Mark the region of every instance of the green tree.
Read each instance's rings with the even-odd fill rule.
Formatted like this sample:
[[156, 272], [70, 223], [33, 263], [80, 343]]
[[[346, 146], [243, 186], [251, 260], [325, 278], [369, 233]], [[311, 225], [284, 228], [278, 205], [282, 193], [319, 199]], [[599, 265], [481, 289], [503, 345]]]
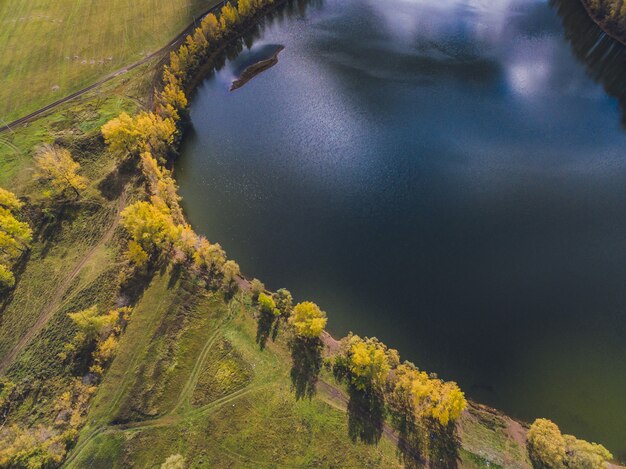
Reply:
[[237, 281], [241, 274], [239, 265], [233, 260], [229, 260], [224, 263], [222, 268], [223, 278], [223, 286], [228, 294], [233, 294], [237, 289], [238, 285]]
[[265, 291], [265, 285], [258, 279], [254, 278], [250, 283], [250, 291], [252, 296], [252, 300], [254, 301], [258, 301], [258, 298], [261, 293]]
[[284, 288], [280, 288], [274, 295], [276, 306], [280, 312], [280, 314], [283, 318], [288, 319], [293, 309], [293, 299], [290, 291]]
[[272, 296], [268, 295], [264, 293], [260, 293], [258, 297], [258, 303], [260, 312], [271, 317], [276, 317], [281, 314], [280, 310], [276, 306], [276, 304]]
[[321, 310], [314, 302], [302, 302], [295, 306], [289, 320], [289, 322], [294, 328], [296, 335], [305, 338], [314, 339], [319, 337], [323, 331], [327, 323], [326, 313]]
[[117, 314], [100, 314], [96, 305], [95, 305], [87, 309], [73, 313], [68, 313], [68, 317], [72, 320], [79, 330], [85, 336], [87, 340], [93, 340], [102, 334], [105, 329], [114, 325], [117, 319]]

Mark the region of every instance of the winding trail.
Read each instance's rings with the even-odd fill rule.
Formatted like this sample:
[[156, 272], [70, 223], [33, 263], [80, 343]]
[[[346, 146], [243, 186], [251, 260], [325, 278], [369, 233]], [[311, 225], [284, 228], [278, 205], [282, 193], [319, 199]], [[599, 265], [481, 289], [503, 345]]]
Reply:
[[[184, 407], [189, 407], [190, 397], [194, 390], [205, 363], [209, 356], [209, 352], [219, 337], [225, 326], [236, 314], [231, 303], [228, 314], [207, 340], [197, 357], [190, 373], [186, 380], [178, 400], [168, 412], [154, 419], [113, 425], [103, 424], [98, 425], [89, 432], [83, 440], [79, 442], [64, 463], [64, 467], [70, 467], [73, 462], [88, 445], [99, 435], [116, 431], [135, 432], [147, 429], [174, 425], [186, 417], [203, 414], [261, 388], [266, 385], [262, 384], [245, 387], [199, 408], [180, 411]], [[135, 350], [131, 364], [123, 375], [122, 384], [108, 407], [107, 415], [113, 415], [120, 401], [129, 385], [129, 378], [135, 368], [137, 358], [140, 354], [139, 350]], [[162, 306], [162, 301], [158, 306], [159, 310]], [[240, 302], [239, 313], [242, 307]]]
[[41, 331], [57, 310], [65, 294], [82, 269], [93, 257], [100, 247], [108, 243], [112, 238], [119, 221], [121, 213], [126, 203], [127, 197], [126, 191], [119, 198], [116, 206], [114, 218], [110, 225], [96, 244], [91, 247], [59, 284], [51, 296], [49, 303], [42, 311], [37, 320], [10, 351], [0, 362], [0, 372], [4, 372], [13, 361], [25, 348], [37, 334]]
[[197, 24], [206, 15], [217, 10], [226, 0], [220, 0], [220, 1], [194, 19], [185, 29], [167, 44], [158, 50], [136, 62], [121, 68], [113, 72], [94, 83], [86, 87], [68, 95], [9, 123], [3, 123], [0, 129], [0, 134], [7, 131], [11, 131], [12, 128], [28, 122], [40, 116], [46, 112], [72, 100], [110, 81], [115, 78], [128, 72], [142, 65], [163, 54], [182, 42], [186, 36]]

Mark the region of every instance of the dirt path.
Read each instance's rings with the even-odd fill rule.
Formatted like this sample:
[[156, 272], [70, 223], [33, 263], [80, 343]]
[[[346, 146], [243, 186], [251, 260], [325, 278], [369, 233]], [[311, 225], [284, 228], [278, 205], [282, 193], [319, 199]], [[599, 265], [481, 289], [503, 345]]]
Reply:
[[83, 268], [92, 258], [98, 249], [110, 241], [114, 233], [119, 221], [121, 212], [125, 206], [127, 194], [124, 192], [120, 197], [116, 206], [116, 210], [113, 221], [100, 239], [78, 262], [58, 286], [51, 296], [49, 303], [43, 310], [34, 325], [22, 336], [20, 340], [13, 348], [0, 362], [0, 372], [4, 372], [18, 355], [43, 328], [51, 318], [59, 306], [67, 290]]
[[134, 63], [117, 70], [94, 83], [86, 87], [45, 106], [27, 115], [6, 124], [2, 124], [0, 128], [0, 133], [12, 130], [12, 128], [30, 121], [40, 116], [46, 112], [54, 108], [86, 93], [104, 84], [113, 79], [138, 67], [163, 54], [183, 41], [186, 36], [198, 23], [203, 17], [221, 7], [223, 1], [220, 1], [202, 14], [192, 22], [189, 26], [166, 45], [153, 53]]

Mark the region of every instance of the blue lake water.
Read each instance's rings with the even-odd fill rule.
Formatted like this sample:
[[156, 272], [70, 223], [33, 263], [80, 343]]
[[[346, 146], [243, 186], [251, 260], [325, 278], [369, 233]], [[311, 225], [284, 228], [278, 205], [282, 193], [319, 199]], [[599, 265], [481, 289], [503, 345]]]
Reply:
[[[565, 431], [602, 443], [626, 459], [626, 136], [623, 109], [626, 98], [626, 51], [596, 29], [575, 0], [437, 0], [329, 0], [290, 3], [229, 52], [224, 64], [202, 82], [190, 105], [192, 125], [175, 171], [191, 224], [212, 241], [220, 242], [248, 276], [261, 278], [271, 290], [287, 286], [298, 300], [312, 299], [328, 312], [330, 332], [338, 336], [351, 330], [361, 335], [375, 335], [422, 368], [458, 382], [470, 397], [529, 421], [540, 415], [555, 420]], [[230, 84], [247, 65], [272, 54], [282, 44], [278, 64], [231, 93]]]

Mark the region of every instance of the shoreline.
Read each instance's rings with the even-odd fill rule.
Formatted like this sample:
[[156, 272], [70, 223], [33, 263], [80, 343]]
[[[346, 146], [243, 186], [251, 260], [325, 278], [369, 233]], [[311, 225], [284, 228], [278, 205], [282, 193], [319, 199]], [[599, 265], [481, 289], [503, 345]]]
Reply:
[[[184, 90], [190, 100], [200, 84], [215, 67], [216, 61], [232, 44], [241, 39], [261, 21], [274, 11], [284, 5], [289, 0], [276, 0], [276, 2], [261, 9], [245, 23], [241, 25], [230, 34], [222, 38], [218, 47], [208, 55], [204, 62], [192, 76]], [[469, 413], [471, 409], [479, 409], [505, 419], [512, 424], [505, 430], [508, 432], [514, 431], [514, 439], [525, 443], [526, 433], [531, 424], [523, 420], [510, 416], [504, 411], [476, 401], [467, 396], [468, 407], [463, 413]], [[259, 74], [274, 66], [278, 61], [278, 55], [284, 49], [284, 45], [269, 58], [259, 61], [249, 66], [241, 73], [240, 77], [232, 82], [229, 91], [234, 91], [243, 86]], [[626, 37], [622, 38], [610, 32], [607, 27], [598, 20], [587, 5], [587, 0], [580, 0], [589, 17], [605, 34], [626, 47]], [[325, 352], [332, 354], [338, 350], [340, 341], [324, 329], [321, 338]], [[249, 291], [251, 279], [242, 272], [238, 277], [237, 283], [241, 289]], [[614, 468], [625, 468], [617, 458], [612, 462], [607, 464], [607, 469]], [[177, 150], [180, 151], [187, 129], [183, 129], [181, 141], [177, 146]], [[172, 161], [170, 168], [174, 176], [175, 165]], [[333, 386], [320, 380], [321, 385], [332, 387]]]
[[611, 29], [604, 20], [600, 20], [595, 14], [590, 7], [587, 0], [579, 0], [585, 10], [588, 16], [595, 25], [599, 28], [608, 36], [626, 48], [626, 35], [623, 36], [615, 32], [612, 32]]

